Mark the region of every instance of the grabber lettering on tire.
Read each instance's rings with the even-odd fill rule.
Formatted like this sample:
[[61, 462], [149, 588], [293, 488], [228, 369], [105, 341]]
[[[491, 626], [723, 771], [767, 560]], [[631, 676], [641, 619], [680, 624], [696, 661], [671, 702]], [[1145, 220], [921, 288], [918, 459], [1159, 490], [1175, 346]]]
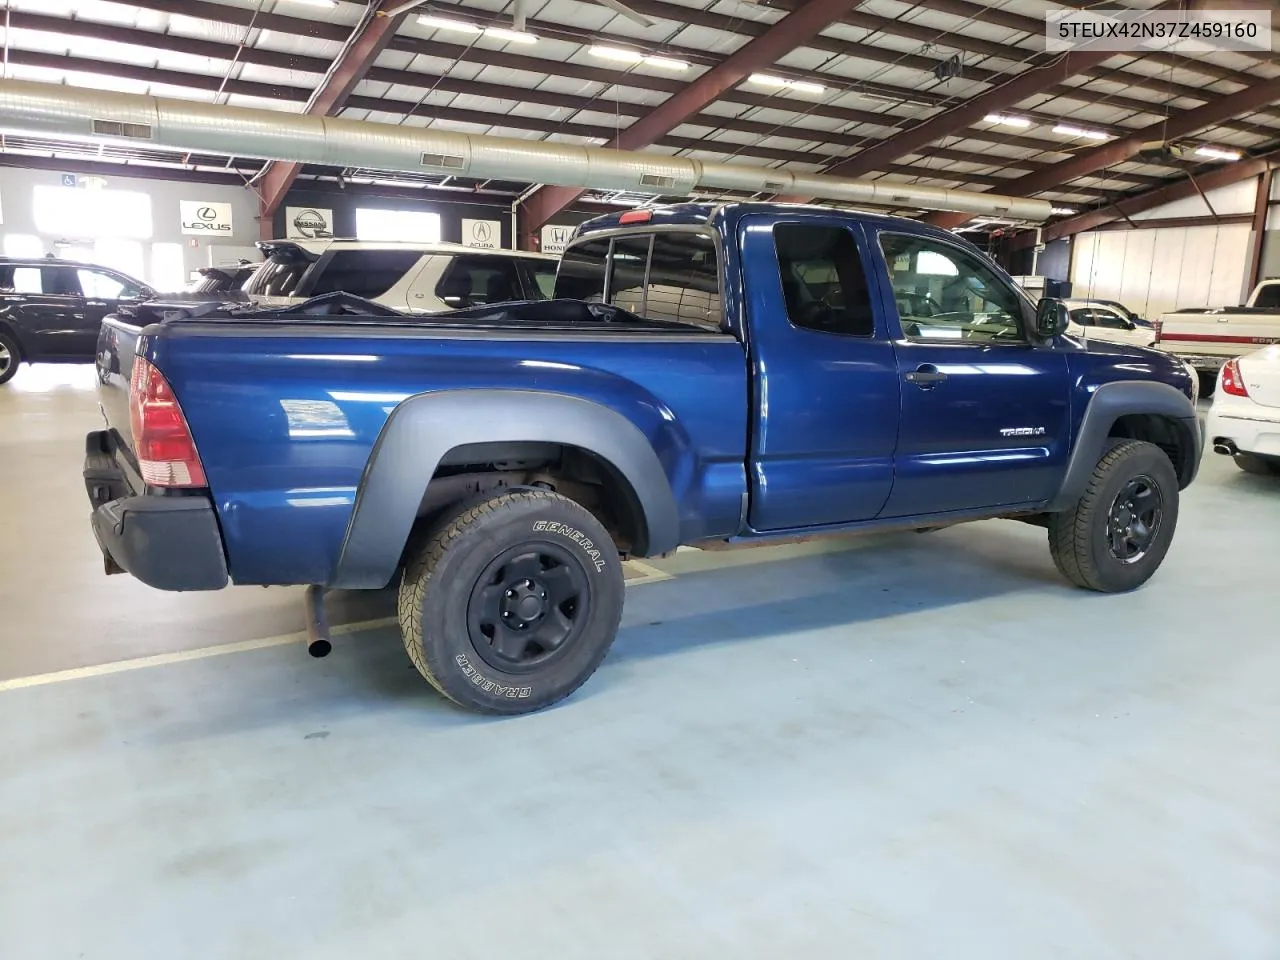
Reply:
[[573, 501], [547, 490], [516, 490], [468, 504], [440, 520], [406, 568], [400, 589], [399, 612], [404, 643], [415, 666], [438, 691], [462, 707], [487, 713], [525, 713], [551, 705], [569, 695], [593, 673], [609, 649], [620, 621], [624, 592], [621, 562], [609, 534], [592, 514]]

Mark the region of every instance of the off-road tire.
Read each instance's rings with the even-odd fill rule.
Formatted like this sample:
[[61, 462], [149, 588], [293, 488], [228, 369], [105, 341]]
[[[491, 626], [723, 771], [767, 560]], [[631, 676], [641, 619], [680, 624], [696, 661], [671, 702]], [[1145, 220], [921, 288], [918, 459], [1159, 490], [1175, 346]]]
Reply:
[[1237, 453], [1233, 458], [1236, 465], [1244, 472], [1253, 475], [1274, 477], [1280, 475], [1280, 459], [1260, 456], [1247, 453]]
[[[1179, 490], [1176, 472], [1167, 455], [1155, 445], [1142, 441], [1122, 440], [1114, 443], [1098, 462], [1082, 496], [1071, 509], [1048, 515], [1048, 536], [1051, 553], [1058, 569], [1072, 583], [1082, 588], [1105, 593], [1127, 592], [1141, 586], [1155, 573], [1167, 553], [1175, 531], [1178, 512]], [[1134, 478], [1150, 477], [1162, 497], [1160, 523], [1149, 547], [1140, 558], [1128, 563], [1113, 556], [1107, 534], [1109, 514], [1119, 494]]]
[[23, 360], [19, 346], [12, 336], [4, 330], [0, 330], [0, 345], [8, 352], [8, 363], [7, 367], [0, 368], [0, 384], [6, 383], [15, 376]]
[[[520, 714], [542, 709], [570, 695], [589, 678], [603, 660], [618, 630], [625, 592], [622, 568], [615, 544], [599, 521], [576, 502], [546, 490], [512, 490], [478, 501], [473, 500], [438, 519], [408, 557], [399, 590], [398, 611], [404, 645], [417, 670], [446, 698], [465, 709], [492, 714]], [[493, 665], [494, 650], [480, 651], [469, 616], [482, 576], [505, 552], [527, 545], [547, 544], [569, 564], [577, 563], [584, 578], [581, 633], [572, 635], [549, 663], [509, 670]]]

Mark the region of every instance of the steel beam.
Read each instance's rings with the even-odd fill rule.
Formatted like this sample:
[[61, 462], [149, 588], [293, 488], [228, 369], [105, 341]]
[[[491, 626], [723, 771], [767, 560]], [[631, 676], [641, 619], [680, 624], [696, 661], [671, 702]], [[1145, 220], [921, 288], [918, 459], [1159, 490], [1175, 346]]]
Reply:
[[[1114, 52], [1090, 50], [1069, 53], [1054, 61], [1025, 71], [1006, 83], [962, 102], [958, 106], [868, 148], [824, 170], [824, 174], [856, 178], [882, 168], [903, 156], [919, 152], [930, 143], [958, 132], [979, 121], [987, 114], [1004, 110], [1042, 91], [1060, 80], [1114, 56]], [[786, 197], [780, 199], [801, 202], [813, 199], [808, 197]]]
[[[392, 16], [378, 15], [378, 8], [388, 4], [384, 0], [370, 5], [363, 19], [351, 33], [343, 50], [320, 86], [311, 96], [305, 112], [310, 115], [329, 116], [340, 112], [347, 103], [358, 83], [365, 78], [378, 56], [387, 46], [405, 16], [403, 12]], [[299, 163], [274, 161], [266, 166], [258, 182], [260, 201], [260, 232], [263, 239], [272, 239], [274, 216], [301, 170]]]
[[1268, 167], [1259, 177], [1254, 209], [1251, 219], [1252, 224], [1250, 257], [1247, 292], [1252, 290], [1261, 280], [1263, 253], [1266, 237], [1266, 230], [1270, 206], [1270, 196], [1273, 182], [1274, 168]]
[[[780, 20], [609, 141], [605, 147], [625, 150], [637, 150], [649, 146], [680, 124], [685, 122], [755, 71], [767, 67], [796, 48], [805, 44], [855, 6], [857, 0], [807, 0], [804, 4]], [[524, 202], [522, 232], [530, 246], [532, 234], [582, 194], [579, 188], [543, 187]]]
[[[1173, 115], [1168, 120], [1139, 129], [1132, 136], [1084, 150], [1073, 157], [1012, 181], [1007, 188], [1012, 195], [1031, 196], [1138, 156], [1145, 143], [1158, 140], [1164, 142], [1184, 138], [1205, 128], [1217, 125], [1227, 118], [1249, 113], [1261, 105], [1280, 100], [1280, 77], [1258, 83], [1236, 93], [1218, 98], [1202, 106]], [[941, 213], [927, 218], [930, 223], [947, 228], [959, 226], [971, 218], [963, 214]]]
[[[1120, 199], [1108, 207], [1074, 216], [1043, 227], [1040, 232], [1044, 243], [1097, 228], [1127, 216], [1132, 216], [1171, 202], [1196, 196], [1197, 188], [1188, 180], [1184, 179], [1153, 190]], [[1199, 188], [1206, 190], [1212, 190], [1251, 178], [1261, 176], [1280, 165], [1280, 148], [1257, 157], [1233, 162], [1198, 176]], [[1013, 250], [1033, 245], [1036, 241], [1036, 231], [1027, 231], [1018, 235], [1011, 241]]]

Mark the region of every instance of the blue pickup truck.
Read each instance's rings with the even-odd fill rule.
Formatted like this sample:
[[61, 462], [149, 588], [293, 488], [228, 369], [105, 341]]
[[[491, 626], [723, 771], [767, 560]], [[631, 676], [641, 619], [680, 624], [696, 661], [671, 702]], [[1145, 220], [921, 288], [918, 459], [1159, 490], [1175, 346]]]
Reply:
[[987, 256], [955, 235], [911, 221], [818, 208], [744, 203], [715, 206], [690, 204], [604, 216], [579, 227], [558, 268], [555, 300], [482, 307], [437, 317], [410, 317], [337, 295], [273, 311], [233, 305], [147, 303], [104, 323], [98, 358], [105, 429], [88, 434], [85, 473], [94, 529], [108, 567], [165, 590], [210, 590], [228, 584], [305, 584], [316, 588], [377, 589], [397, 583], [404, 644], [423, 676], [455, 703], [480, 711], [517, 714], [553, 704], [582, 684], [604, 658], [619, 625], [624, 593], [621, 561], [709, 541], [766, 541], [846, 531], [927, 528], [1000, 516], [1045, 526], [1052, 556], [1067, 581], [1100, 592], [1130, 591], [1152, 576], [1172, 544], [1181, 490], [1194, 480], [1202, 449], [1194, 381], [1182, 363], [1146, 349], [1070, 339], [1061, 301], [1032, 302]]

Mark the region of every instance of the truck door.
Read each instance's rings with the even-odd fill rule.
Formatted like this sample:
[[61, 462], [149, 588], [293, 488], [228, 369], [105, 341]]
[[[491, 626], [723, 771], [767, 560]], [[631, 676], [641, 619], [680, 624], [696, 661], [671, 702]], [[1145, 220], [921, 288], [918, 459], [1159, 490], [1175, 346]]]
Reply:
[[793, 221], [746, 217], [739, 226], [755, 396], [754, 400], [749, 521], [755, 530], [772, 531], [847, 523], [876, 517], [890, 495], [901, 390], [886, 318], [868, 284], [866, 238], [860, 226], [845, 219], [798, 213]]
[[1062, 476], [1070, 438], [1068, 373], [1065, 354], [1049, 346], [1033, 345], [1026, 334], [1031, 310], [1009, 282], [966, 245], [941, 239], [882, 231], [872, 252], [889, 283], [883, 284], [886, 310], [897, 314], [899, 329], [895, 347], [903, 392], [893, 491], [882, 516], [909, 516], [1041, 501], [1051, 496]]

